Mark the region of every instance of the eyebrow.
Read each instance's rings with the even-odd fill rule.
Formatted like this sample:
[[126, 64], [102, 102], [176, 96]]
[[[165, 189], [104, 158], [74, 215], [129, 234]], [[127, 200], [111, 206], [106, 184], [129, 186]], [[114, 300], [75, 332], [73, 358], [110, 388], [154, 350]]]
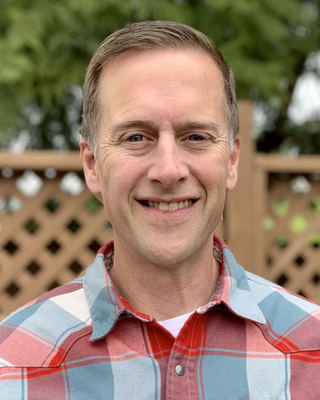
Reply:
[[119, 132], [129, 129], [133, 129], [135, 128], [139, 129], [143, 128], [143, 129], [156, 131], [157, 130], [157, 126], [156, 125], [153, 121], [149, 120], [131, 120], [127, 121], [121, 122], [120, 123], [114, 126], [111, 130], [111, 135], [114, 136]]
[[220, 133], [222, 130], [220, 125], [212, 121], [205, 122], [197, 121], [188, 121], [184, 122], [179, 122], [174, 125], [174, 127], [176, 131], [190, 130], [205, 130], [216, 133]]

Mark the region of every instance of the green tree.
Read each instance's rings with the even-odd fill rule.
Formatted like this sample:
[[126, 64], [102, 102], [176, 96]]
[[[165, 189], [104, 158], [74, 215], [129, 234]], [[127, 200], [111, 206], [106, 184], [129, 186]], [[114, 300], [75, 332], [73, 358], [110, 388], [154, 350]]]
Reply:
[[[307, 68], [305, 61], [309, 54], [319, 49], [319, 20], [320, 6], [317, 0], [176, 0], [0, 0], [0, 139], [2, 147], [7, 146], [16, 135], [25, 136], [28, 148], [76, 148], [81, 110], [81, 97], [79, 93], [87, 64], [97, 45], [104, 37], [127, 23], [145, 19], [167, 19], [189, 24], [209, 35], [217, 44], [235, 72], [239, 98], [252, 98], [264, 109], [268, 122], [260, 139], [260, 147], [268, 151], [278, 147], [285, 141], [297, 143], [304, 152], [320, 151], [319, 136], [320, 122], [315, 120], [303, 127], [292, 126], [287, 116], [287, 111], [297, 79]], [[308, 133], [300, 140], [301, 129]]]

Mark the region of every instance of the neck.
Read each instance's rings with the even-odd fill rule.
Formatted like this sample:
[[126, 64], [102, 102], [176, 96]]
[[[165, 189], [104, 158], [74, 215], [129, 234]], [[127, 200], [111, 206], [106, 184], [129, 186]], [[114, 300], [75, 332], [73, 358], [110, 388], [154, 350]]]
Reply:
[[206, 304], [210, 299], [215, 291], [219, 275], [219, 265], [213, 256], [212, 241], [206, 250], [207, 251], [203, 251], [191, 260], [187, 260], [178, 264], [166, 266], [143, 262], [132, 257], [126, 257], [116, 245], [115, 248], [114, 264], [110, 271], [110, 275], [113, 283], [119, 292], [130, 304], [137, 311], [146, 314], [158, 320], [163, 320], [175, 317], [193, 311], [197, 308]]

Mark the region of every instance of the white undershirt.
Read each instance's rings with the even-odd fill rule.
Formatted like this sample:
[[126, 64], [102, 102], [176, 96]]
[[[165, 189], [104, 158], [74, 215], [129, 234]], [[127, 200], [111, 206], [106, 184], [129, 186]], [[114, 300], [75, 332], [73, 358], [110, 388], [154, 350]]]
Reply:
[[156, 321], [167, 330], [175, 337], [177, 337], [181, 329], [188, 318], [193, 312], [189, 312], [189, 313], [172, 318], [167, 320], [161, 321]]

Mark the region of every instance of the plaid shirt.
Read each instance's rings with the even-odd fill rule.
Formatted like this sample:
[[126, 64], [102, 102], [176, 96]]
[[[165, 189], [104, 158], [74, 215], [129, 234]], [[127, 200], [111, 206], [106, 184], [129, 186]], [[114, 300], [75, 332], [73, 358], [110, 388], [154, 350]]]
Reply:
[[106, 264], [112, 263], [112, 244], [105, 245], [98, 254], [94, 263], [83, 277], [47, 293], [10, 316], [0, 325], [0, 400], [129, 400], [205, 400], [249, 399], [254, 400], [320, 400], [320, 307], [242, 269], [236, 262], [230, 251], [220, 239], [215, 238], [214, 246], [219, 249], [221, 256], [221, 272], [218, 287], [210, 302], [193, 313], [184, 325], [176, 339], [149, 316], [136, 312], [116, 291], [107, 272]]

